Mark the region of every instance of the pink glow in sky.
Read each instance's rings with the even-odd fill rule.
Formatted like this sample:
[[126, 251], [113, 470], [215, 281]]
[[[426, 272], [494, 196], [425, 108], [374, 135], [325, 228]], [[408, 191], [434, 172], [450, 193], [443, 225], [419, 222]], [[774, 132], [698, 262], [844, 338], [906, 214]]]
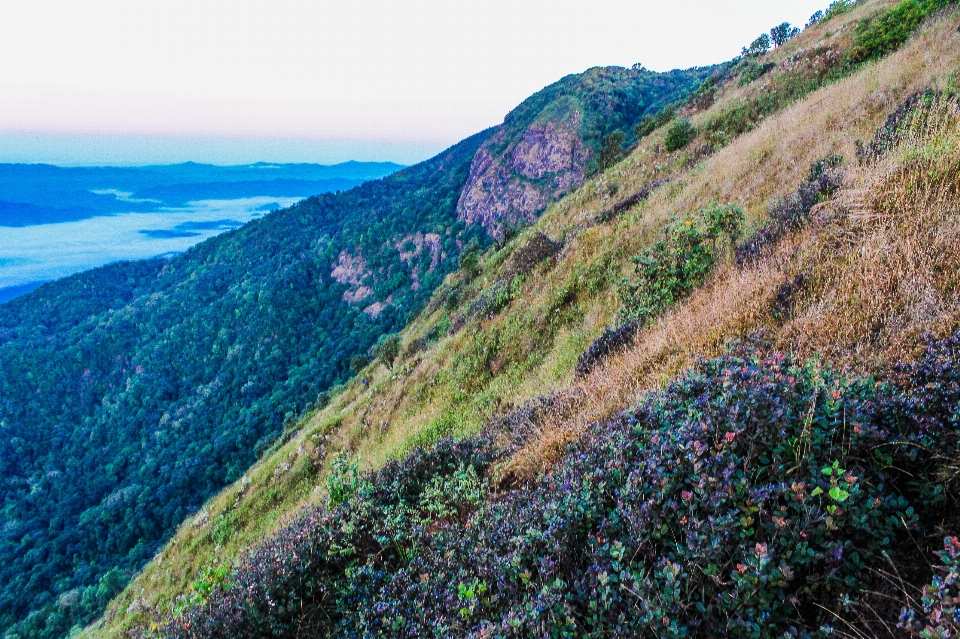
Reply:
[[[565, 75], [599, 65], [630, 65], [639, 61], [655, 71], [727, 61], [760, 33], [785, 20], [802, 25], [826, 0], [550, 0], [266, 0], [0, 0], [0, 161], [27, 160], [30, 153], [74, 158], [69, 163], [83, 163], [85, 156], [132, 155], [114, 162], [201, 160], [218, 145], [224, 160], [333, 161], [353, 158], [412, 161], [498, 122], [527, 96]], [[246, 157], [260, 148], [273, 156]]]

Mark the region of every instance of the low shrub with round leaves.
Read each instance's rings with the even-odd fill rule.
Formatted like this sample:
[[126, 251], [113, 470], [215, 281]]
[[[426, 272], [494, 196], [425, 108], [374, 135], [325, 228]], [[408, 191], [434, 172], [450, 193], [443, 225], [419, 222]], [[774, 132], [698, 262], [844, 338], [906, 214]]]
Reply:
[[670, 152], [682, 149], [688, 145], [695, 137], [697, 133], [696, 128], [689, 119], [683, 118], [676, 121], [667, 131], [664, 142], [665, 149]]
[[[957, 490], [950, 490], [950, 472], [960, 459], [960, 370], [960, 335], [931, 344], [920, 361], [902, 366], [889, 382], [846, 377], [821, 364], [746, 346], [704, 363], [618, 417], [593, 426], [553, 470], [532, 483], [504, 493], [494, 492], [486, 480], [503, 451], [492, 435], [440, 443], [364, 477], [356, 493], [332, 509], [310, 509], [252, 554], [204, 604], [168, 621], [161, 631], [169, 637], [650, 637], [820, 637], [855, 628], [868, 637], [895, 623], [904, 593], [887, 577], [894, 568], [900, 583], [921, 587], [934, 577], [924, 558], [942, 543], [941, 527], [960, 526]], [[943, 614], [952, 592], [938, 603], [929, 590], [931, 614]]]

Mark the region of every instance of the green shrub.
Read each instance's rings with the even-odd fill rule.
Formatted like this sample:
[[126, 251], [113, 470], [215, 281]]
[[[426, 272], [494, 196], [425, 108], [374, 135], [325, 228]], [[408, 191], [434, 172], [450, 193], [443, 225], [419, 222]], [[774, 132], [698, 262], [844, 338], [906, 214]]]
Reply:
[[731, 243], [740, 235], [745, 214], [739, 206], [714, 204], [690, 219], [672, 221], [665, 229], [666, 239], [657, 242], [632, 260], [636, 266], [636, 278], [632, 281], [624, 281], [621, 288], [624, 308], [621, 314], [624, 320], [638, 320], [641, 326], [647, 324], [702, 283], [715, 266], [723, 247], [717, 243], [725, 239]]
[[772, 44], [770, 36], [768, 34], [764, 33], [754, 40], [748, 47], [744, 47], [741, 54], [743, 58], [754, 57], [764, 54], [771, 48]]
[[871, 20], [858, 25], [853, 48], [849, 55], [852, 62], [859, 62], [883, 56], [895, 50], [903, 44], [923, 20], [935, 12], [954, 4], [956, 0], [901, 0], [900, 2]]
[[836, 0], [830, 4], [826, 12], [823, 16], [823, 20], [828, 20], [836, 16], [841, 15], [849, 11], [857, 4], [857, 0]]
[[346, 451], [341, 451], [334, 456], [331, 462], [331, 467], [326, 481], [328, 492], [328, 499], [331, 508], [356, 495], [360, 485], [359, 463]]
[[800, 32], [799, 28], [792, 27], [790, 23], [785, 22], [771, 29], [770, 36], [774, 46], [781, 46], [794, 37], [798, 36]]
[[621, 131], [614, 131], [604, 137], [604, 145], [598, 157], [598, 166], [600, 171], [604, 171], [618, 162], [624, 157], [625, 153], [623, 145], [626, 140], [626, 134]]
[[459, 266], [461, 270], [471, 277], [475, 276], [479, 273], [480, 249], [478, 243], [469, 243], [464, 249], [459, 258]]
[[667, 132], [665, 139], [665, 149], [670, 152], [684, 148], [693, 140], [697, 133], [696, 128], [689, 119], [683, 118], [674, 123]]
[[355, 373], [359, 373], [370, 364], [370, 360], [368, 357], [361, 355], [356, 355], [351, 358], [350, 362], [350, 366], [351, 370]]
[[756, 80], [774, 69], [777, 65], [772, 62], [761, 63], [753, 58], [743, 60], [742, 65], [739, 75], [738, 84], [744, 86]]
[[947, 80], [944, 92], [947, 96], [952, 97], [960, 95], [960, 66], [958, 66], [950, 75]]
[[666, 124], [675, 117], [678, 108], [676, 104], [670, 104], [655, 115], [646, 115], [634, 126], [633, 131], [638, 140], [643, 139], [655, 130]]
[[219, 566], [210, 566], [199, 575], [190, 585], [187, 592], [177, 597], [173, 607], [172, 616], [177, 619], [193, 608], [203, 605], [214, 592], [221, 588], [229, 586], [230, 570], [229, 564]]
[[373, 350], [376, 357], [388, 368], [392, 368], [394, 362], [400, 353], [401, 347], [401, 337], [396, 333], [381, 336]]

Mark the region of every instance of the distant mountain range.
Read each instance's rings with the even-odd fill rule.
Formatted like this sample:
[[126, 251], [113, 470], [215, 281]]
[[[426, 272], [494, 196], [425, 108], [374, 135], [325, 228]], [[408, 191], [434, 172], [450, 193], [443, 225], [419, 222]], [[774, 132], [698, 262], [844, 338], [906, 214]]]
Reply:
[[288, 197], [306, 197], [314, 194], [347, 190], [371, 179], [377, 179], [402, 169], [402, 165], [386, 162], [351, 162], [334, 165], [257, 163], [239, 166], [219, 166], [193, 163], [138, 167], [61, 167], [43, 164], [0, 164], [0, 226], [16, 227], [74, 221], [98, 216], [129, 212], [153, 212], [199, 200], [233, 199], [257, 196]]

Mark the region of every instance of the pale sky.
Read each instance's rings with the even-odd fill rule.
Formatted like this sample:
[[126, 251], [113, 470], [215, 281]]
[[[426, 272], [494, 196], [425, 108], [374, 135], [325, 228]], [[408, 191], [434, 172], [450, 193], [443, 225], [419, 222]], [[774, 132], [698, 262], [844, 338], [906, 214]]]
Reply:
[[43, 161], [61, 164], [133, 164], [194, 160], [225, 164], [264, 161], [336, 162], [350, 159], [416, 162], [479, 130], [500, 123], [507, 112], [532, 93], [568, 74], [603, 65], [629, 66], [638, 62], [655, 71], [715, 63], [730, 59], [760, 33], [785, 20], [800, 26], [830, 0], [310, 0], [0, 0], [0, 161]]

